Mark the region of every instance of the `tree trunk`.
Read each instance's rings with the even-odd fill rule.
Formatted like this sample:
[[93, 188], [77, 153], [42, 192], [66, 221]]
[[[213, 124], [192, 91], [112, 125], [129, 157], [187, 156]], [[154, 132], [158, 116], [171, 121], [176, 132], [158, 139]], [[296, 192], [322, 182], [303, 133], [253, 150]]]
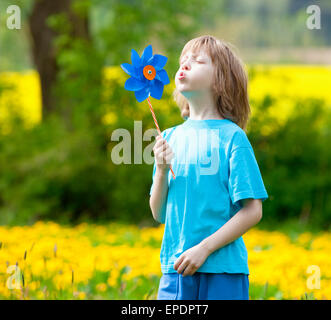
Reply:
[[56, 52], [54, 46], [54, 41], [57, 35], [55, 31], [50, 28], [47, 24], [47, 19], [52, 15], [62, 13], [66, 14], [70, 21], [71, 27], [71, 36], [76, 37], [89, 39], [88, 19], [86, 15], [84, 16], [74, 13], [72, 7], [72, 0], [35, 0], [31, 14], [28, 18], [31, 35], [32, 52], [34, 63], [39, 73], [41, 83], [42, 99], [42, 110], [43, 118], [56, 111], [56, 102], [57, 100], [53, 90], [57, 75], [58, 67], [56, 60]]

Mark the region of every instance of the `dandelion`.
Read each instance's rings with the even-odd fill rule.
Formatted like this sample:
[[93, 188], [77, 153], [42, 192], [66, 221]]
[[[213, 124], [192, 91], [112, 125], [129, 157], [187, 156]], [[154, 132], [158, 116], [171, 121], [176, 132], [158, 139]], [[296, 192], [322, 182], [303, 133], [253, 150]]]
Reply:
[[105, 283], [101, 283], [97, 285], [96, 288], [97, 290], [103, 292], [107, 290], [107, 285]]
[[[81, 228], [66, 228], [40, 222], [32, 226], [9, 229], [0, 226], [0, 233], [5, 240], [2, 244], [0, 259], [0, 265], [7, 268], [14, 264], [14, 270], [19, 271], [23, 260], [24, 264], [24, 270], [15, 281], [20, 281], [20, 287], [26, 290], [9, 290], [0, 286], [0, 299], [21, 299], [23, 293], [33, 299], [47, 299], [57, 297], [63, 297], [69, 291], [73, 292], [73, 297], [78, 299], [80, 292], [85, 290], [76, 291], [79, 285], [88, 286], [90, 281], [98, 283], [96, 287], [97, 292], [115, 291], [123, 293], [130, 281], [143, 293], [141, 299], [154, 299], [155, 289], [151, 294], [148, 282], [141, 280], [161, 276], [159, 256], [159, 247], [152, 247], [148, 244], [149, 238], [162, 239], [164, 227], [138, 229], [134, 226], [124, 226], [115, 223], [101, 232], [101, 236], [95, 246], [95, 239], [100, 230], [94, 233], [95, 228], [89, 225], [84, 228], [84, 234]], [[306, 234], [299, 237], [297, 242], [293, 242], [287, 235], [279, 232], [262, 231], [255, 228], [248, 231], [243, 237], [248, 253], [248, 262], [250, 269], [250, 283], [261, 288], [261, 297], [273, 294], [274, 299], [299, 299], [307, 294], [308, 298], [321, 299], [331, 299], [331, 263], [329, 257], [329, 253], [331, 249], [331, 234], [327, 232], [318, 235]], [[307, 289], [307, 277], [317, 276], [307, 272], [307, 267], [315, 264], [320, 270], [320, 289]], [[36, 243], [27, 260], [26, 243], [19, 242], [20, 236]], [[61, 255], [48, 257], [50, 246], [54, 248], [55, 239], [57, 248], [61, 244]], [[92, 277], [99, 272], [104, 273], [108, 271], [108, 278], [102, 282]], [[0, 281], [5, 284], [9, 276], [6, 272], [0, 273]], [[124, 235], [128, 229], [133, 237], [126, 241]], [[311, 238], [313, 242], [309, 250], [305, 245]], [[114, 241], [110, 243], [106, 240], [110, 234]], [[85, 292], [79, 296], [84, 299], [89, 298]], [[144, 231], [148, 236], [141, 236]]]
[[78, 298], [82, 300], [83, 298], [84, 300], [86, 296], [85, 292], [79, 292], [78, 297]]

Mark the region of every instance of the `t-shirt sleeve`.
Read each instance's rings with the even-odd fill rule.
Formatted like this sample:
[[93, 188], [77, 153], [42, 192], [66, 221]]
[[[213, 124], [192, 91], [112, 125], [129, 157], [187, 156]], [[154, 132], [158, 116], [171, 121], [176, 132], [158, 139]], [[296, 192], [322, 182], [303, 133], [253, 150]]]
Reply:
[[231, 152], [229, 160], [229, 193], [233, 205], [239, 205], [240, 200], [249, 198], [256, 199], [260, 199], [263, 201], [267, 199], [268, 195], [264, 185], [260, 170], [254, 154], [253, 149], [246, 136], [241, 135], [241, 142], [237, 143]]

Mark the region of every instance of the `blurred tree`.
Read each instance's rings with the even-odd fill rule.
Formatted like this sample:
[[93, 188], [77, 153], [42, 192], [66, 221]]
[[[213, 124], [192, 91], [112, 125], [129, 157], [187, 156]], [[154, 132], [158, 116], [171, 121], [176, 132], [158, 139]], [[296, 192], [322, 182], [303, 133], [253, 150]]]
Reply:
[[48, 18], [52, 15], [62, 13], [67, 15], [70, 20], [70, 33], [73, 38], [80, 38], [89, 39], [89, 33], [87, 11], [79, 14], [72, 9], [72, 4], [73, 0], [59, 0], [55, 1], [51, 0], [37, 0], [39, 1], [34, 1], [33, 8], [28, 20], [32, 37], [31, 36], [32, 42], [31, 44], [34, 62], [40, 76], [42, 93], [43, 113], [45, 115], [52, 112], [56, 109], [56, 101], [52, 88], [54, 84], [58, 70], [58, 66], [56, 60], [56, 52], [54, 46], [54, 41], [57, 35], [48, 24]]

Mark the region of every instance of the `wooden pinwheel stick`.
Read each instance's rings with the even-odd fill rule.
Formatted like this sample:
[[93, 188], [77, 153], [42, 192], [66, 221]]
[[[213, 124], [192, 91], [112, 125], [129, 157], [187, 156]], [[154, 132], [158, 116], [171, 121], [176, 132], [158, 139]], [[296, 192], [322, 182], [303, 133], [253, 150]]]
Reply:
[[[152, 105], [150, 101], [149, 96], [147, 99], [150, 109], [151, 112], [154, 120], [154, 122], [157, 128], [159, 134], [162, 138], [162, 135], [158, 124], [156, 118], [155, 114], [153, 110]], [[172, 168], [171, 163], [170, 165], [170, 169], [172, 173], [173, 178], [175, 179], [175, 175]]]

